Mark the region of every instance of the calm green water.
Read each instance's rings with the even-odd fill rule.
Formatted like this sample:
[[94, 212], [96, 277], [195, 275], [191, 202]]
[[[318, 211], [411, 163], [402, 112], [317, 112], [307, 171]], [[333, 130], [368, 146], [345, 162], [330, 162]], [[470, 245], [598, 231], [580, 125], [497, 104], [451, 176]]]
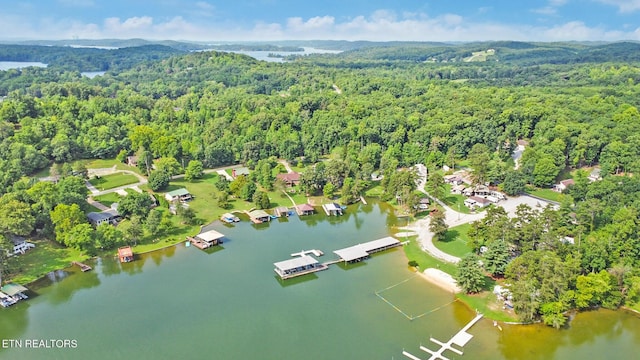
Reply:
[[[211, 226], [227, 236], [223, 246], [210, 253], [182, 245], [144, 256], [132, 263], [121, 265], [113, 259], [103, 259], [88, 273], [59, 272], [42, 282], [35, 292], [39, 295], [10, 309], [0, 309], [0, 339], [71, 339], [78, 342], [75, 349], [0, 349], [0, 359], [131, 359], [172, 358], [195, 359], [402, 359], [403, 348], [427, 360], [428, 355], [419, 350], [420, 344], [435, 348], [429, 341], [430, 336], [446, 341], [475, 315], [463, 305], [453, 301], [452, 295], [432, 286], [408, 270], [401, 248], [378, 254], [364, 263], [348, 267], [333, 265], [326, 271], [282, 282], [275, 275], [272, 263], [290, 258], [290, 253], [316, 248], [326, 252], [321, 261], [334, 259], [333, 250], [392, 234], [396, 220], [385, 205], [372, 204], [349, 209], [346, 216], [328, 219], [322, 214], [302, 220], [297, 217], [259, 227], [243, 222], [232, 227], [216, 224]], [[629, 359], [640, 350], [640, 319], [622, 312], [601, 311], [578, 315], [570, 330], [557, 331], [543, 326], [505, 326], [501, 333], [486, 319], [469, 330], [475, 336], [465, 348], [464, 359], [577, 359], [588, 358]], [[411, 322], [377, 296], [375, 292], [408, 279], [403, 283], [381, 294], [406, 313], [413, 316], [442, 308]], [[450, 352], [449, 359], [461, 358]]]

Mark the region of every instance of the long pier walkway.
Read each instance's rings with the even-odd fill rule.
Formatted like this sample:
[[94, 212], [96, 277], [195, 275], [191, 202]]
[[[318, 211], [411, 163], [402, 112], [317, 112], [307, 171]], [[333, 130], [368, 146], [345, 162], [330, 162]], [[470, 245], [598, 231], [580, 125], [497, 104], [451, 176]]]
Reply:
[[[430, 340], [441, 347], [435, 351], [420, 345], [421, 350], [431, 354], [430, 360], [449, 360], [448, 358], [442, 355], [444, 351], [449, 350], [459, 355], [463, 355], [462, 351], [453, 347], [453, 344], [463, 347], [470, 341], [473, 336], [467, 332], [472, 326], [480, 320], [484, 315], [479, 314], [467, 324], [446, 343], [441, 342], [431, 336]], [[421, 360], [421, 359], [403, 350], [403, 355], [408, 358], [414, 360]]]
[[92, 268], [88, 265], [75, 261], [74, 260], [73, 264], [79, 266], [82, 272], [84, 272], [92, 270]]

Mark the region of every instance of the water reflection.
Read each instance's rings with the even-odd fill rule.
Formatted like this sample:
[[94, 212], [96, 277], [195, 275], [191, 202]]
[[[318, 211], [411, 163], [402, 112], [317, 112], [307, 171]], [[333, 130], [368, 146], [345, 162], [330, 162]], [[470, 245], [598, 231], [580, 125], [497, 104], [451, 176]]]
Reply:
[[312, 274], [308, 274], [288, 279], [284, 280], [277, 275], [274, 275], [274, 277], [278, 282], [282, 288], [288, 287], [300, 284], [309, 282], [315, 280], [319, 278], [316, 273], [310, 273]]

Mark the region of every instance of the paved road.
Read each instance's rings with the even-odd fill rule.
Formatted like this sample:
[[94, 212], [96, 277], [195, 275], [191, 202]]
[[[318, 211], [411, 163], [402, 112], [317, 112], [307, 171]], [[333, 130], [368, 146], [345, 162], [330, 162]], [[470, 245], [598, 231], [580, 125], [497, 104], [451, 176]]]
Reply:
[[[412, 225], [400, 228], [406, 230], [415, 231], [418, 235], [418, 239], [423, 250], [429, 253], [434, 257], [443, 261], [454, 263], [460, 262], [460, 258], [453, 256], [442, 251], [433, 244], [433, 234], [429, 229], [429, 224], [430, 218], [428, 217], [417, 221]], [[431, 199], [436, 202], [445, 209], [445, 222], [450, 228], [459, 225], [473, 222], [482, 219], [486, 214], [486, 210], [479, 213], [466, 214], [455, 211], [441, 201], [430, 196]], [[516, 208], [521, 204], [528, 204], [531, 208], [541, 210], [549, 204], [548, 202], [528, 196], [519, 196], [517, 197], [511, 197], [506, 200], [501, 201], [496, 205], [503, 207], [510, 217], [515, 217]], [[424, 188], [426, 180], [426, 169], [418, 168], [418, 190], [428, 195]]]

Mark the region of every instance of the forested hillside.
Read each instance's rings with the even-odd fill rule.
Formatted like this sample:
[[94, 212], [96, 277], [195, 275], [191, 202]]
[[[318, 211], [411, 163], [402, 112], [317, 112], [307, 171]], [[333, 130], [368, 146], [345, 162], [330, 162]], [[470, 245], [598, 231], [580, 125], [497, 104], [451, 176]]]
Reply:
[[[581, 61], [561, 60], [554, 54], [542, 65], [543, 51], [518, 64], [490, 61], [479, 63], [423, 63], [421, 48], [393, 48], [361, 50], [373, 54], [396, 54], [392, 57], [351, 54], [310, 56], [283, 64], [259, 62], [243, 55], [203, 52], [166, 57], [171, 51], [154, 48], [130, 49], [146, 61], [126, 65], [128, 69], [92, 79], [80, 78], [77, 73], [38, 68], [0, 72], [9, 95], [0, 102], [0, 194], [0, 217], [17, 206], [36, 217], [42, 202], [27, 194], [32, 182], [18, 180], [54, 163], [69, 163], [76, 159], [111, 158], [139, 154], [152, 158], [174, 158], [183, 164], [195, 159], [210, 167], [241, 162], [252, 166], [270, 156], [311, 163], [330, 153], [340, 157], [335, 186], [340, 187], [347, 178], [365, 180], [375, 171], [391, 177], [397, 168], [424, 162], [431, 170], [470, 157], [486, 159], [473, 168], [487, 182], [498, 184], [527, 183], [546, 188], [556, 182], [561, 171], [600, 164], [605, 180], [592, 183], [578, 177], [560, 212], [540, 218], [528, 213], [516, 226], [539, 224], [523, 230], [530, 240], [522, 241], [521, 233], [506, 238], [520, 256], [516, 262], [526, 270], [509, 270], [506, 274], [523, 283], [518, 311], [527, 312], [527, 321], [540, 316], [544, 304], [557, 304], [544, 314], [556, 315], [569, 308], [635, 303], [640, 292], [640, 220], [640, 182], [635, 174], [640, 170], [640, 69], [634, 45], [578, 46]], [[495, 44], [497, 56], [526, 57], [529, 46]], [[534, 271], [538, 263], [546, 263], [547, 271], [561, 277], [530, 301], [546, 275]], [[514, 170], [510, 155], [518, 139], [529, 140], [518, 170]], [[465, 57], [469, 49], [434, 48], [444, 56]], [[604, 281], [608, 290], [585, 299], [587, 292]], [[565, 235], [582, 239], [572, 247], [557, 241]], [[628, 61], [621, 62], [606, 55], [618, 48]], [[488, 247], [501, 236], [486, 236], [483, 240]], [[547, 45], [553, 51], [563, 51], [563, 45]], [[507, 46], [520, 51], [502, 56]]]

